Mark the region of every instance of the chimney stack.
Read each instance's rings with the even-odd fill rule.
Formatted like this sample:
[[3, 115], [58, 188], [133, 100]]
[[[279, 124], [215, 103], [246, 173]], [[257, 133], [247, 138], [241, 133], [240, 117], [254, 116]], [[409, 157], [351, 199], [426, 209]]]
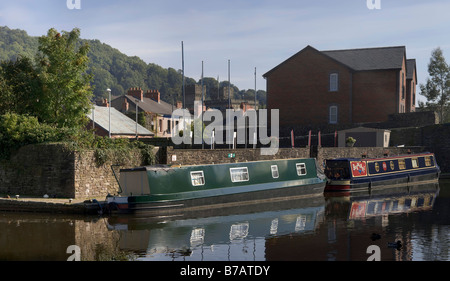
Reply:
[[148, 98], [149, 98], [159, 103], [160, 103], [160, 92], [157, 90], [147, 90], [146, 94], [145, 92], [145, 97]]
[[124, 100], [122, 104], [122, 110], [123, 112], [127, 112], [129, 109], [129, 104], [127, 98], [124, 98]]
[[138, 87], [134, 88], [130, 88], [128, 91], [127, 95], [132, 96], [142, 102], [143, 100], [143, 90], [141, 88], [137, 88]]

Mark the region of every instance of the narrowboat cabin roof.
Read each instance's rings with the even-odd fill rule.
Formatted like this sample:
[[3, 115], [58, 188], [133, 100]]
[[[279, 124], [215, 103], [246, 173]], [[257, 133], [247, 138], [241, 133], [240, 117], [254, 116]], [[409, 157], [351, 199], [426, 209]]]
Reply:
[[394, 155], [390, 156], [386, 156], [379, 158], [363, 158], [345, 157], [341, 158], [327, 159], [327, 161], [380, 161], [388, 159], [406, 158], [413, 157], [419, 157], [428, 155], [432, 155], [434, 153], [428, 152], [422, 152], [424, 153], [410, 154]]
[[238, 162], [216, 163], [193, 164], [188, 164], [184, 165], [178, 164], [160, 164], [141, 166], [136, 167], [132, 168], [125, 168], [119, 170], [121, 171], [138, 171], [153, 170], [162, 169], [179, 168], [198, 167], [216, 165], [244, 165], [248, 163], [271, 162], [283, 161], [296, 160], [300, 160], [309, 159], [307, 158], [287, 158], [285, 159], [278, 159], [258, 160], [254, 161]]

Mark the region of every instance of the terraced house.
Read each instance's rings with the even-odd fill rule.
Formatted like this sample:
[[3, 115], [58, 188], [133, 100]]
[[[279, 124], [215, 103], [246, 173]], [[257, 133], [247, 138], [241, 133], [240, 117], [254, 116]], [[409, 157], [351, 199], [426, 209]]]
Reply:
[[390, 114], [411, 112], [415, 112], [416, 86], [417, 81], [416, 64], [415, 59], [407, 59], [405, 46], [338, 50], [320, 51], [308, 45], [303, 49], [263, 75], [267, 84], [267, 103], [268, 109], [279, 109], [280, 119], [280, 126], [326, 124], [348, 124], [387, 121]]

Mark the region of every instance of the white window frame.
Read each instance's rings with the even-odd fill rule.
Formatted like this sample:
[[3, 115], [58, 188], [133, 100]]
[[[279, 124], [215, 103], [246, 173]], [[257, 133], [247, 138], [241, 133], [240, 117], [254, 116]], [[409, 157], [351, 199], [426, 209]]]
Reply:
[[[235, 168], [230, 168], [230, 177], [232, 182], [244, 182], [249, 181], [249, 177], [248, 168], [246, 167], [237, 167]], [[240, 172], [241, 170], [241, 174], [239, 174]]]
[[[337, 105], [333, 105], [329, 106], [329, 124], [337, 124], [338, 122], [338, 110], [339, 110]], [[332, 113], [332, 110], [335, 110], [335, 114]]]
[[[190, 172], [191, 180], [191, 184], [194, 186], [201, 186], [205, 185], [205, 179], [203, 171], [192, 171]], [[200, 177], [196, 178], [193, 177], [196, 177], [195, 174], [200, 174]], [[201, 183], [197, 183], [197, 182], [200, 178], [201, 179]]]
[[330, 73], [329, 78], [329, 91], [332, 92], [337, 92], [339, 89], [339, 82], [338, 84], [339, 78], [339, 74], [337, 73]]
[[[279, 178], [278, 166], [276, 165], [271, 165], [271, 168], [272, 178]], [[276, 173], [276, 176], [273, 174]]]
[[418, 168], [419, 166], [418, 158], [413, 158], [411, 159], [412, 167], [413, 168]]
[[[296, 163], [296, 168], [298, 177], [299, 176], [303, 176], [307, 174], [306, 164], [304, 163]], [[302, 171], [304, 168], [304, 174]]]

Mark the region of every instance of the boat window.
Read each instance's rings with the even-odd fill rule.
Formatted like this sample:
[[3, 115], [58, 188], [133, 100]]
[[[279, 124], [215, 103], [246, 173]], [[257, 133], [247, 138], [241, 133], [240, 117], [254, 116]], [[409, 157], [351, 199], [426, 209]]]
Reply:
[[272, 177], [274, 178], [278, 178], [279, 176], [278, 170], [278, 166], [276, 165], [272, 165], [271, 167]]
[[300, 176], [306, 175], [307, 171], [306, 170], [306, 164], [304, 163], [297, 163], [296, 166], [297, 171], [297, 175]]
[[191, 181], [193, 186], [200, 186], [205, 184], [205, 181], [203, 171], [194, 171], [190, 173], [191, 175]]
[[233, 182], [238, 182], [249, 181], [249, 176], [247, 167], [241, 167], [239, 168], [230, 168], [230, 174], [232, 183]]
[[418, 159], [417, 158], [413, 158], [411, 159], [412, 165], [413, 168], [418, 168]]
[[350, 178], [350, 174], [349, 165], [347, 161], [327, 161], [326, 164], [325, 173], [327, 177], [327, 178], [332, 179], [338, 180], [339, 179], [346, 179]]
[[405, 159], [400, 159], [398, 160], [399, 168], [400, 169], [402, 170], [406, 168], [405, 161]]
[[379, 172], [379, 163], [375, 163], [374, 165], [376, 173], [377, 172]]
[[427, 166], [431, 166], [431, 156], [427, 156], [429, 157], [425, 157], [425, 165]]

